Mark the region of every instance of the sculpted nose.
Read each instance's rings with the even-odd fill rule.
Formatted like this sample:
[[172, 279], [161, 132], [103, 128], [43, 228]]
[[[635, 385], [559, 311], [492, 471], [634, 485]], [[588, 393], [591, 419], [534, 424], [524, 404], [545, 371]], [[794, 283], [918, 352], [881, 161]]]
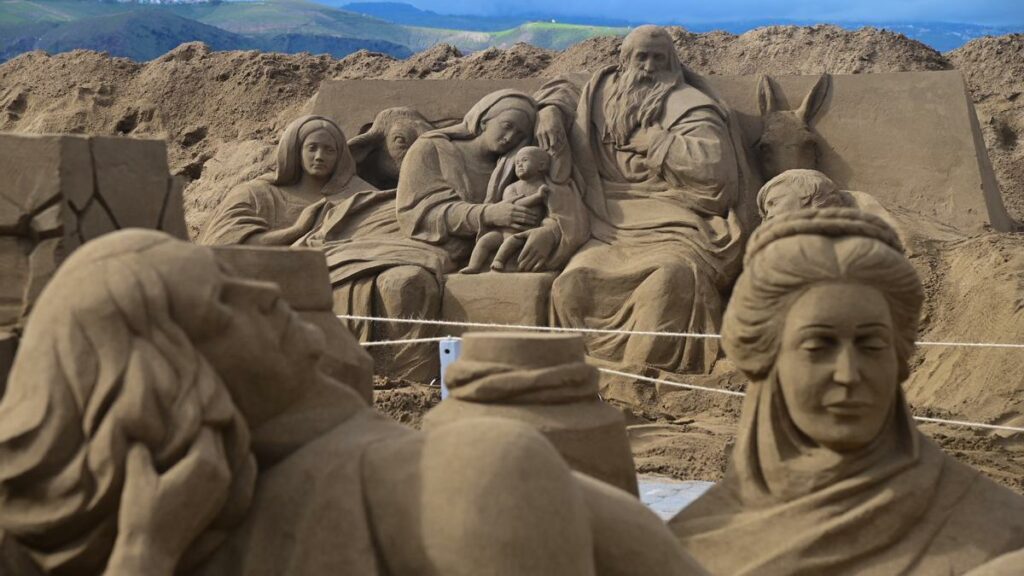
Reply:
[[851, 344], [841, 346], [836, 359], [835, 369], [833, 379], [837, 383], [846, 385], [855, 384], [860, 381], [859, 367], [856, 352]]

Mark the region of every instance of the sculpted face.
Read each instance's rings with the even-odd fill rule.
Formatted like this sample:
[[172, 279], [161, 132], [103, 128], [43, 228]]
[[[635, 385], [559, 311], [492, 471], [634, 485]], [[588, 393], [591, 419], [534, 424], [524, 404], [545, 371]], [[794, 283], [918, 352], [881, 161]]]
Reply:
[[796, 191], [790, 190], [780, 186], [769, 191], [764, 203], [765, 213], [764, 220], [766, 221], [777, 215], [793, 212], [810, 206], [810, 196]]
[[337, 165], [339, 154], [336, 142], [331, 134], [322, 128], [311, 133], [302, 143], [302, 162], [304, 173], [318, 179], [327, 179], [332, 175]]
[[528, 149], [524, 149], [518, 153], [515, 159], [515, 172], [518, 178], [522, 180], [531, 179], [542, 174], [547, 168], [547, 160], [545, 154], [542, 150], [536, 149], [532, 150]]
[[816, 169], [818, 161], [818, 145], [813, 133], [797, 117], [793, 111], [775, 112], [764, 118], [764, 126], [762, 134], [755, 147], [762, 166], [765, 178], [769, 179], [789, 169]]
[[669, 47], [665, 46], [665, 42], [660, 38], [644, 35], [637, 39], [629, 58], [628, 64], [638, 82], [652, 82], [660, 75], [669, 71]]
[[396, 165], [400, 167], [405, 155], [409, 148], [418, 137], [420, 133], [415, 126], [410, 122], [396, 122], [389, 130], [386, 136], [386, 149], [388, 154], [394, 161]]
[[210, 331], [210, 336], [196, 342], [198, 348], [224, 380], [241, 411], [253, 426], [276, 414], [273, 410], [286, 408], [294, 398], [295, 390], [311, 382], [326, 345], [322, 331], [301, 319], [283, 299], [276, 284], [237, 277], [221, 271], [218, 304], [227, 311], [221, 325]]
[[863, 447], [876, 438], [884, 427], [896, 400], [898, 383], [898, 362], [894, 342], [895, 337], [888, 303], [877, 289], [857, 284], [824, 284], [811, 287], [795, 301], [787, 312], [776, 366], [782, 393], [793, 422], [810, 440], [835, 451], [849, 451]]
[[520, 144], [526, 137], [532, 133], [532, 127], [529, 118], [522, 112], [515, 110], [505, 110], [484, 122], [481, 136], [485, 147], [489, 152], [500, 155], [506, 154]]

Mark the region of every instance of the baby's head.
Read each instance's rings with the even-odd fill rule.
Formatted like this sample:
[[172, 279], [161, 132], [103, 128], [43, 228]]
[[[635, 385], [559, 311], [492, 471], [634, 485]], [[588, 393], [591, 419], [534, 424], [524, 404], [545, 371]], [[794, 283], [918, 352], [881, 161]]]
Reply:
[[846, 207], [848, 203], [834, 182], [824, 174], [816, 170], [792, 169], [782, 173], [767, 182], [758, 193], [757, 202], [762, 220], [768, 220], [785, 213], [810, 208]]
[[525, 146], [516, 154], [515, 161], [515, 172], [517, 177], [521, 180], [530, 180], [546, 173], [550, 162], [550, 157], [547, 152], [536, 146]]

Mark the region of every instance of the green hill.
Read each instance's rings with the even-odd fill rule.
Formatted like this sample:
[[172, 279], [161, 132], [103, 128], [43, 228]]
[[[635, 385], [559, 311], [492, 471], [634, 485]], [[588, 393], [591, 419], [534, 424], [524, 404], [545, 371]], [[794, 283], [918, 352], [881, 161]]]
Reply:
[[202, 40], [216, 50], [255, 49], [270, 51], [329, 53], [339, 58], [358, 49], [367, 49], [402, 58], [440, 42], [448, 42], [467, 52], [523, 42], [550, 49], [562, 49], [592, 36], [624, 34], [626, 29], [536, 22], [497, 32], [455, 30], [394, 24], [374, 17], [334, 8], [305, 0], [264, 0], [194, 4], [141, 5], [133, 3], [110, 3], [91, 0], [0, 0], [0, 59], [6, 60], [22, 52], [35, 49], [57, 52], [79, 48], [99, 50], [139, 60], [153, 59], [183, 42]]
[[112, 55], [126, 57], [142, 61], [158, 57], [187, 41], [202, 41], [215, 50], [251, 49], [259, 47], [255, 40], [175, 15], [159, 9], [139, 9], [134, 11], [81, 19], [55, 27], [44, 34], [38, 40], [34, 48], [54, 53], [78, 49], [88, 49], [108, 52]]

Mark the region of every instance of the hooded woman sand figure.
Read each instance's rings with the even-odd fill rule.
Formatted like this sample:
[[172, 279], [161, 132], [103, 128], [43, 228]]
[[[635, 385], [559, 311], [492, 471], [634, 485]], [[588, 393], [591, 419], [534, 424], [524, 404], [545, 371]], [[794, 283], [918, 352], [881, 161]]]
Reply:
[[533, 271], [559, 269], [586, 239], [589, 231], [581, 199], [572, 194], [552, 195], [548, 217], [542, 221], [538, 210], [516, 205], [499, 203], [504, 188], [514, 180], [514, 157], [519, 148], [531, 143], [537, 118], [537, 104], [529, 95], [515, 90], [499, 90], [484, 97], [470, 109], [461, 124], [423, 134], [406, 154], [398, 186], [398, 218], [403, 230], [409, 237], [442, 247], [457, 266], [467, 264], [477, 235], [488, 227], [510, 227], [524, 229], [525, 241], [516, 269]]
[[[217, 210], [198, 240], [204, 244], [229, 244], [300, 245], [322, 249], [328, 260], [336, 314], [436, 319], [440, 312], [440, 275], [453, 267], [441, 249], [404, 237], [395, 215], [395, 190], [379, 190], [356, 176], [356, 165], [341, 130], [330, 118], [306, 115], [291, 122], [279, 142], [277, 170], [233, 189]], [[376, 357], [379, 373], [425, 383], [438, 376], [437, 355], [426, 346], [393, 346]], [[351, 321], [346, 325], [361, 341], [414, 339], [434, 336], [433, 326], [410, 324], [379, 324]]]
[[235, 244], [290, 245], [311, 229], [326, 198], [331, 198], [353, 191], [375, 189], [356, 175], [356, 164], [347, 146], [344, 134], [334, 122], [322, 116], [307, 115], [296, 119], [284, 131], [278, 144], [276, 170], [232, 189], [218, 206], [198, 238], [198, 243], [214, 245]]
[[779, 215], [754, 233], [745, 256], [745, 265], [725, 314], [721, 340], [727, 356], [750, 380], [731, 462], [725, 479], [669, 522], [684, 547], [713, 574], [962, 574], [992, 558], [1024, 546], [1024, 499], [949, 456], [917, 429], [899, 386], [908, 376], [923, 298], [921, 283], [895, 232], [877, 217], [849, 208], [826, 208]]

